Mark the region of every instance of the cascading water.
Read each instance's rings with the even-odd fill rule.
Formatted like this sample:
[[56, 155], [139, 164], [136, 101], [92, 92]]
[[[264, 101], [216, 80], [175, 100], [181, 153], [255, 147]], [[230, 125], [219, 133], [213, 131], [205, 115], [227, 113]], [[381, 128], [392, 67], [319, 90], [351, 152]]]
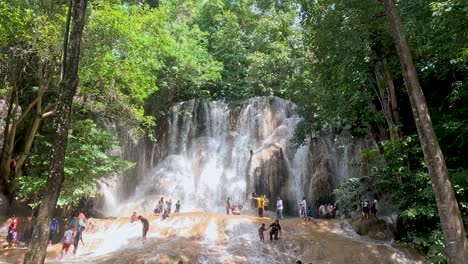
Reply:
[[[300, 119], [296, 112], [294, 103], [275, 97], [257, 97], [240, 106], [230, 107], [224, 102], [189, 101], [174, 106], [169, 113], [167, 139], [160, 142], [158, 147], [166, 150], [167, 155], [161, 158], [156, 164], [141, 180], [136, 188], [134, 196], [129, 199], [131, 206], [117, 214], [127, 214], [136, 207], [140, 210], [151, 211], [159, 197], [163, 196], [167, 199], [180, 200], [185, 210], [219, 211], [227, 197], [231, 197], [234, 204], [245, 204], [248, 194], [255, 191], [262, 195], [285, 194], [291, 192], [280, 188], [281, 178], [302, 170], [293, 167], [302, 165], [287, 160], [294, 156], [295, 149], [289, 145], [296, 126]], [[277, 158], [286, 160], [289, 166], [283, 175], [273, 176], [278, 165], [275, 161], [268, 165], [264, 164]], [[296, 180], [294, 188], [301, 188]], [[262, 170], [270, 171], [268, 176]]]
[[226, 197], [231, 197], [232, 203], [246, 205], [248, 196], [252, 193], [265, 194], [273, 203], [279, 195], [286, 205], [285, 211], [297, 212], [297, 207], [302, 196], [306, 196], [310, 204], [315, 207], [319, 200], [330, 201], [331, 192], [338, 183], [349, 177], [358, 177], [369, 173], [361, 166], [350, 165], [361, 162], [357, 151], [375, 146], [374, 141], [369, 139], [358, 139], [348, 135], [335, 135], [331, 133], [321, 133], [307, 139], [306, 143], [298, 147], [290, 143], [297, 125], [301, 119], [296, 111], [296, 107], [292, 102], [276, 97], [254, 97], [242, 104], [231, 106], [221, 101], [213, 102], [194, 100], [177, 104], [171, 108], [164, 121], [164, 128], [155, 135], [157, 142], [144, 145], [145, 150], [137, 149], [138, 153], [145, 153], [137, 160], [137, 164], [153, 164], [152, 167], [144, 167], [140, 177], [132, 176], [134, 183], [122, 192], [113, 191], [113, 193], [134, 193], [126, 197], [114, 197], [120, 205], [107, 212], [108, 216], [129, 215], [133, 210], [151, 213], [161, 196], [173, 200], [173, 207], [177, 199], [181, 201], [183, 211], [201, 210], [221, 213]]
[[[174, 106], [168, 115], [164, 128], [156, 137], [159, 141], [151, 145], [139, 144], [137, 171], [144, 172], [140, 177], [134, 174], [135, 188], [132, 196], [123, 199], [119, 194], [130, 193], [128, 189], [123, 192], [117, 188], [119, 182], [99, 183], [102, 195], [101, 214], [111, 216], [126, 216], [115, 219], [96, 219], [92, 225], [89, 221], [83, 238], [86, 244], [81, 247], [77, 256], [68, 255], [60, 259], [61, 244], [50, 247], [47, 263], [110, 263], [114, 264], [143, 263], [244, 263], [293, 263], [298, 259], [316, 263], [416, 263], [417, 259], [406, 259], [407, 254], [384, 242], [363, 240], [345, 233], [336, 234], [336, 221], [320, 220], [316, 223], [300, 221], [297, 217], [281, 220], [283, 230], [279, 241], [269, 241], [268, 232], [265, 232], [266, 242], [259, 241], [257, 229], [263, 223], [270, 224], [273, 219], [253, 217], [251, 213], [238, 216], [189, 211], [201, 211], [222, 212], [225, 199], [230, 196], [233, 204], [245, 204], [250, 193], [266, 194], [274, 204], [275, 197], [280, 195], [290, 212], [297, 210], [297, 204], [303, 195], [307, 197], [309, 204], [329, 195], [335, 184], [347, 178], [363, 175], [365, 168], [351, 165], [360, 162], [357, 154], [359, 150], [375, 146], [372, 140], [357, 139], [344, 135], [312, 135], [305, 144], [298, 147], [293, 146], [290, 142], [300, 118], [293, 103], [276, 97], [256, 97], [239, 106], [230, 106], [222, 102], [189, 101]], [[151, 214], [156, 202], [162, 195], [166, 199], [181, 200], [183, 214], [175, 214], [164, 220]], [[149, 219], [150, 227], [146, 241], [141, 240], [141, 221], [130, 223], [129, 216], [134, 210]], [[0, 254], [0, 264], [4, 258], [10, 263], [18, 263], [22, 255]]]

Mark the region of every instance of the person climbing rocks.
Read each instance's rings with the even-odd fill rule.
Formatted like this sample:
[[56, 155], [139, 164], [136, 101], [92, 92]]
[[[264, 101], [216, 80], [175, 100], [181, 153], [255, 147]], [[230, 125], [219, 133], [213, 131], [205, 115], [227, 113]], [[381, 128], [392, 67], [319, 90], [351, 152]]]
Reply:
[[300, 203], [300, 217], [301, 217], [305, 218], [306, 216], [306, 211], [307, 205], [305, 195], [302, 199], [302, 201]]
[[132, 216], [131, 214], [131, 223], [132, 223], [138, 220], [138, 216], [137, 216], [136, 212], [133, 212]]
[[53, 217], [52, 222], [50, 226], [49, 243], [49, 245], [52, 245], [53, 241], [54, 242], [56, 235], [59, 231], [58, 230], [59, 226], [59, 222], [57, 218], [55, 217]]
[[82, 226], [80, 227], [79, 227], [76, 233], [75, 233], [73, 245], [74, 246], [73, 253], [75, 255], [76, 255], [79, 244], [79, 241], [81, 241], [83, 245], [84, 246], [85, 246], [83, 240], [83, 233], [86, 227]]
[[229, 215], [230, 213], [231, 208], [230, 197], [228, 197], [226, 203], [226, 214]]
[[69, 226], [67, 230], [66, 230], [62, 239], [62, 247], [61, 256], [63, 257], [64, 254], [67, 254], [70, 247], [72, 243], [73, 239], [73, 230], [71, 226]]
[[138, 219], [141, 221], [142, 225], [142, 240], [145, 240], [146, 238], [147, 233], [149, 229], [149, 224], [148, 220], [140, 215], [139, 217], [138, 215]]
[[278, 234], [281, 233], [281, 227], [279, 223], [279, 222], [278, 218], [276, 221], [269, 226], [270, 229], [271, 227], [270, 234], [270, 241], [273, 241], [273, 237], [276, 240], [278, 240]]
[[281, 198], [279, 196], [277, 199], [276, 205], [277, 217], [278, 219], [282, 219], [283, 213], [283, 202]]
[[267, 229], [265, 227], [265, 223], [262, 223], [261, 227], [258, 229], [259, 235], [261, 241], [264, 242], [264, 233]]
[[180, 206], [181, 208], [180, 200], [178, 200], [175, 206], [176, 206], [175, 211], [175, 213], [180, 213]]

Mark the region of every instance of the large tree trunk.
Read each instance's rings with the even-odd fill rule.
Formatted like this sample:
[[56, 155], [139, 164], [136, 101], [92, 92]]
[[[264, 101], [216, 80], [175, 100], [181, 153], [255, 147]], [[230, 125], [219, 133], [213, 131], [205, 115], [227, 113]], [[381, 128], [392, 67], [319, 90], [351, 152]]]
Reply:
[[[24, 259], [24, 264], [40, 264], [44, 263], [48, 241], [50, 223], [53, 216], [64, 178], [64, 164], [68, 135], [68, 131], [72, 102], [78, 86], [78, 70], [81, 41], [84, 29], [87, 0], [75, 0], [69, 4], [73, 14], [72, 29], [69, 40], [70, 46], [64, 76], [59, 85], [59, 91], [58, 104], [55, 117], [53, 122], [55, 130], [55, 140], [53, 144], [50, 160], [50, 165], [47, 185], [38, 214], [37, 220], [29, 246]], [[63, 49], [69, 49], [66, 45]]]
[[391, 27], [392, 33], [400, 61], [401, 69], [407, 89], [420, 140], [436, 200], [438, 211], [445, 240], [446, 250], [446, 254], [448, 263], [465, 263], [468, 259], [468, 246], [462, 219], [453, 188], [449, 179], [448, 172], [443, 155], [433, 128], [426, 101], [419, 82], [411, 53], [406, 39], [402, 29], [400, 18], [398, 14], [394, 0], [383, 0], [387, 16]]
[[9, 138], [11, 130], [10, 129], [11, 122], [14, 117], [13, 111], [14, 105], [14, 90], [11, 90], [10, 97], [8, 101], [8, 107], [7, 114], [5, 120], [4, 137], [1, 156], [0, 164], [0, 168], [1, 184], [0, 183], [1, 192], [7, 196], [9, 195], [9, 191], [8, 186], [10, 174], [10, 169], [9, 165], [10, 161], [10, 155], [8, 155], [9, 149], [9, 144], [10, 140]]

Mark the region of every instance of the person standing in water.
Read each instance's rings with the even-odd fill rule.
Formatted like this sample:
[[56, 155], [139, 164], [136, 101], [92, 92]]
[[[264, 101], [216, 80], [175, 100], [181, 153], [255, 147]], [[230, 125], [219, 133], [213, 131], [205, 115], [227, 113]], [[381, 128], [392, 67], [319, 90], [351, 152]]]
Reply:
[[264, 231], [268, 230], [265, 227], [265, 223], [262, 223], [262, 224], [258, 231], [259, 232], [259, 236], [261, 241], [264, 242]]
[[231, 206], [230, 201], [230, 197], [228, 197], [226, 203], [226, 214], [228, 215], [230, 214]]
[[80, 226], [75, 234], [74, 239], [73, 247], [74, 246], [73, 254], [76, 255], [79, 244], [80, 239], [84, 247], [85, 246], [83, 240], [82, 235], [85, 228], [84, 226]]
[[136, 212], [133, 212], [132, 216], [131, 214], [131, 220], [130, 218], [131, 222], [132, 223], [138, 220], [138, 218]]
[[279, 196], [276, 203], [277, 217], [278, 219], [282, 219], [283, 211], [283, 202]]
[[52, 222], [50, 228], [49, 241], [49, 245], [52, 245], [53, 241], [54, 242], [56, 234], [58, 233], [59, 222], [56, 217], [53, 217]]
[[64, 254], [67, 254], [73, 240], [73, 231], [71, 226], [68, 227], [67, 232], [66, 230], [62, 239], [62, 245], [63, 243], [61, 254], [62, 258]]
[[180, 209], [181, 203], [180, 205], [180, 200], [178, 200], [175, 206], [176, 206], [175, 211], [175, 213], [180, 213]]
[[306, 213], [307, 205], [305, 195], [302, 199], [302, 201], [300, 203], [300, 217], [306, 218]]
[[281, 227], [279, 223], [279, 222], [278, 218], [274, 223], [271, 224], [269, 228], [271, 228], [270, 235], [270, 241], [273, 241], [273, 236], [275, 240], [278, 240], [278, 234], [281, 233]]
[[78, 216], [78, 228], [79, 230], [80, 226], [85, 226], [86, 218], [85, 214], [82, 212], [80, 212]]
[[142, 240], [145, 240], [146, 239], [146, 235], [149, 229], [149, 224], [148, 220], [140, 215], [138, 218], [141, 222], [143, 226], [142, 231]]
[[260, 197], [254, 197], [251, 199], [256, 199], [257, 201], [257, 205], [259, 217], [263, 218], [263, 212], [264, 204], [264, 200], [262, 196], [258, 196]]

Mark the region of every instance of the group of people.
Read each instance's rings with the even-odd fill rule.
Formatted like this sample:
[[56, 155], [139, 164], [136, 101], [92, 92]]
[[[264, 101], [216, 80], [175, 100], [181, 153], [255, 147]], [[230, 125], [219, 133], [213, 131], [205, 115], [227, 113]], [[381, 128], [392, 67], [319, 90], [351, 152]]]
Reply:
[[[268, 215], [269, 205], [269, 199], [264, 195], [257, 196], [256, 193], [253, 193], [251, 197], [253, 205], [254, 204], [256, 199], [258, 212], [259, 217], [263, 218], [263, 217]], [[282, 205], [282, 201], [280, 202], [281, 208], [279, 212], [278, 209], [278, 201], [277, 204], [277, 208], [278, 218], [282, 218], [282, 212], [283, 208]], [[282, 200], [279, 198], [278, 196], [278, 200]]]
[[367, 200], [363, 201], [361, 201], [361, 218], [362, 220], [366, 219], [366, 220], [370, 219], [371, 216], [377, 219], [377, 200], [375, 200], [371, 203]]
[[[80, 212], [77, 217], [78, 221], [75, 221], [75, 217], [70, 216], [68, 220], [68, 228], [63, 237], [61, 241], [63, 245], [62, 254], [67, 253], [70, 246], [74, 239], [79, 240], [81, 239], [81, 235], [85, 228], [86, 217], [85, 217], [84, 213]], [[8, 248], [13, 248], [17, 247], [18, 235], [18, 230], [19, 220], [14, 214], [9, 221], [10, 222], [6, 239], [8, 243]], [[57, 235], [59, 232], [59, 217], [53, 217], [50, 225], [50, 229], [48, 242], [49, 246], [53, 244]], [[74, 244], [74, 254], [76, 254], [78, 246], [76, 241]]]
[[73, 254], [76, 255], [78, 248], [80, 240], [84, 246], [83, 236], [82, 235], [85, 229], [85, 225], [79, 225], [75, 228], [74, 226], [70, 225], [69, 225], [67, 230], [66, 230], [62, 239], [62, 249], [61, 253], [62, 257], [68, 253], [69, 249], [73, 243]]
[[226, 213], [228, 216], [231, 212], [234, 215], [240, 215], [240, 211], [242, 210], [243, 206], [244, 205], [238, 204], [231, 205], [231, 200], [229, 196], [226, 201], [226, 207], [225, 205]]
[[[67, 254], [72, 243], [74, 248], [73, 250], [73, 254], [76, 255], [78, 248], [80, 240], [84, 247], [83, 233], [86, 228], [85, 226], [88, 221], [84, 213], [80, 211], [76, 219], [71, 213], [68, 219], [67, 228], [62, 238], [62, 252], [61, 250], [62, 257]], [[58, 219], [54, 217], [51, 224], [50, 229], [49, 244], [52, 243], [58, 231], [59, 226]]]
[[336, 210], [336, 205], [329, 203], [328, 205], [326, 204], [321, 204], [319, 207], [319, 217], [322, 218], [335, 218]]
[[281, 225], [279, 224], [279, 220], [277, 219], [274, 223], [270, 224], [270, 225], [267, 229], [265, 223], [262, 223], [262, 224], [258, 231], [259, 232], [259, 236], [261, 241], [264, 241], [264, 232], [271, 228], [270, 233], [269, 231], [270, 237], [270, 241], [277, 240], [278, 240], [278, 235], [281, 234]]
[[[171, 199], [164, 201], [164, 197], [161, 197], [161, 198], [158, 202], [154, 211], [153, 210], [154, 215], [161, 215], [164, 221], [167, 217], [168, 218], [172, 211], [172, 199]], [[180, 208], [181, 206], [180, 201], [179, 199], [175, 205], [175, 209], [174, 213], [180, 213]]]

